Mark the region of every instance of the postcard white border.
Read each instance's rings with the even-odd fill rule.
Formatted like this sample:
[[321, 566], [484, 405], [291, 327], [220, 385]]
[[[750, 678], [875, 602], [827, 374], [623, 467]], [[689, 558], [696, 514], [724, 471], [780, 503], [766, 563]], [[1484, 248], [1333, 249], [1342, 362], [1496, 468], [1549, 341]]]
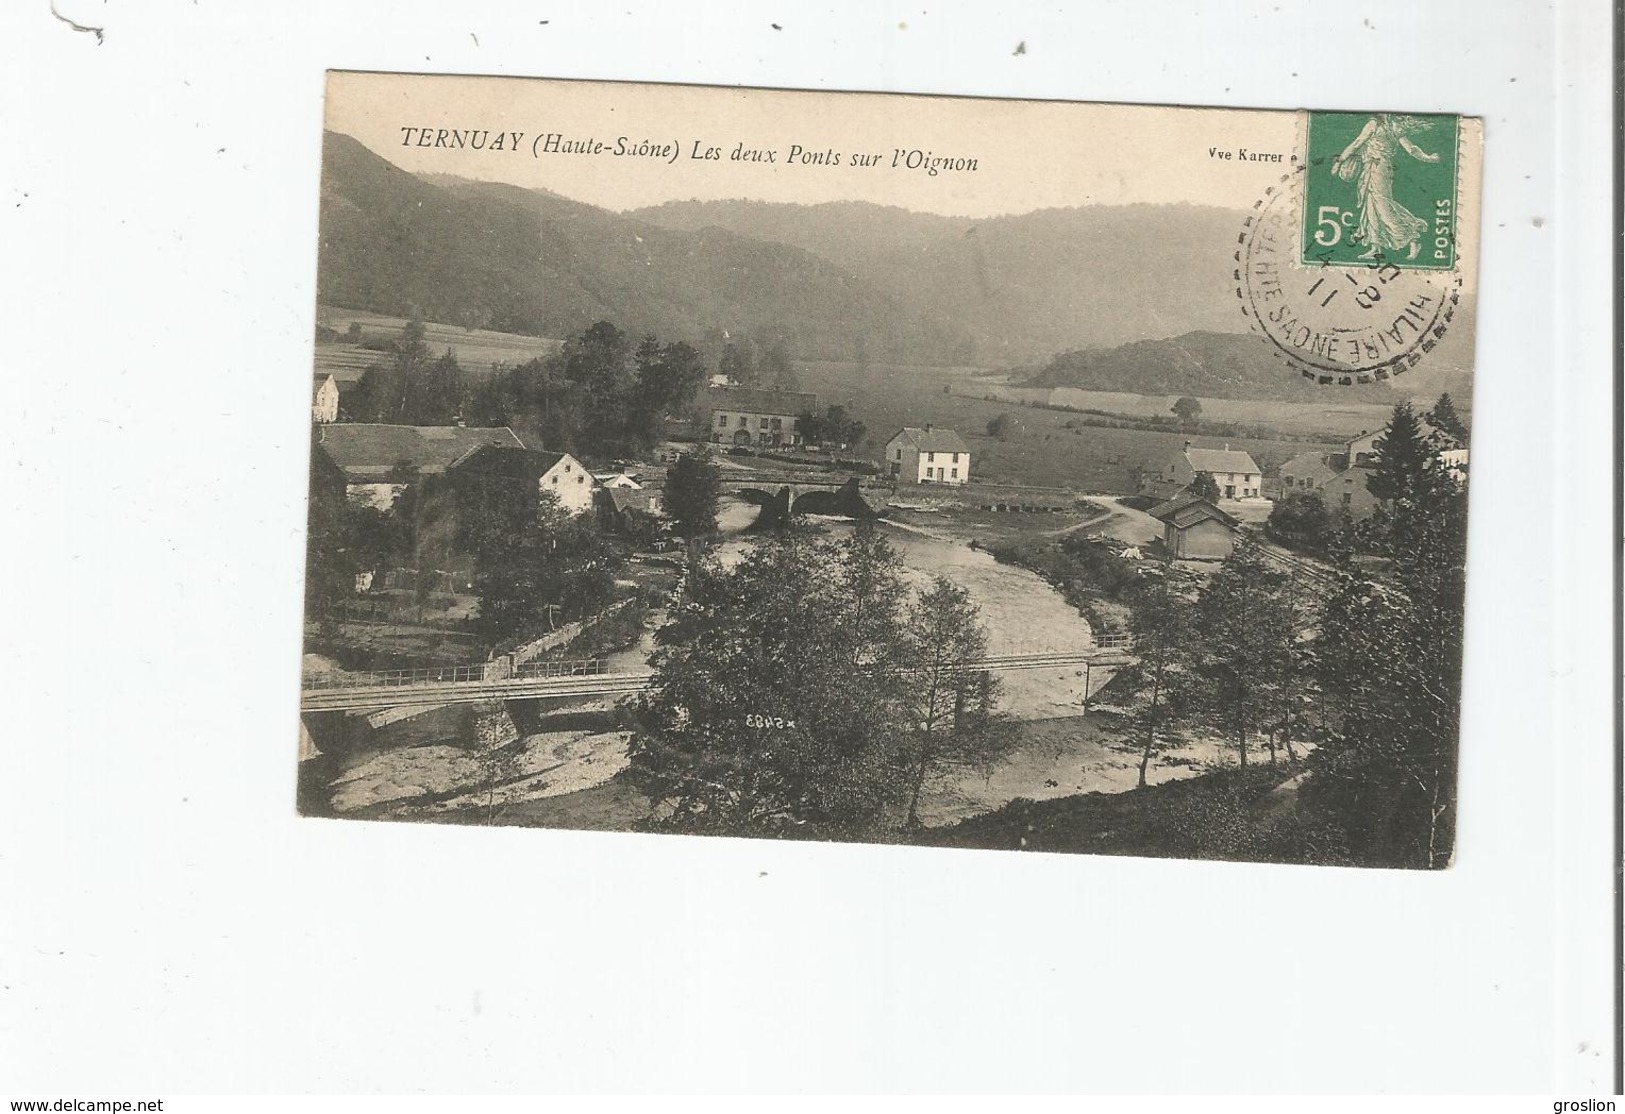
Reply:
[[[0, 297], [20, 324], [4, 358], [18, 402], [6, 430], [11, 709], [0, 805], [3, 1092], [636, 1090], [1603, 1091], [1612, 1081], [1609, 974], [1611, 449], [1607, 6], [1578, 2], [1121, 5], [626, 3], [317, 4], [135, 8], [61, 0], [63, 14], [104, 27], [104, 42], [52, 19], [45, 4], [6, 5], [0, 27], [21, 63], [0, 71], [0, 243], [9, 244]], [[1381, 107], [1481, 115], [1487, 121], [1459, 862], [1446, 875], [296, 820], [292, 782], [318, 157], [324, 69], [332, 67], [1273, 107]]]

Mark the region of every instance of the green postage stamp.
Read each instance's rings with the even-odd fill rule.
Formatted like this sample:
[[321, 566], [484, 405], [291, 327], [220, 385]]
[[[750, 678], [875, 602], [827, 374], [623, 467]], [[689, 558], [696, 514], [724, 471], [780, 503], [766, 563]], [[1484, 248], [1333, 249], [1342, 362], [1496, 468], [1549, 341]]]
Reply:
[[1457, 120], [1456, 116], [1312, 112], [1308, 116], [1307, 165], [1301, 241], [1303, 263], [1332, 265], [1389, 264], [1399, 268], [1449, 270], [1455, 266], [1457, 205]]

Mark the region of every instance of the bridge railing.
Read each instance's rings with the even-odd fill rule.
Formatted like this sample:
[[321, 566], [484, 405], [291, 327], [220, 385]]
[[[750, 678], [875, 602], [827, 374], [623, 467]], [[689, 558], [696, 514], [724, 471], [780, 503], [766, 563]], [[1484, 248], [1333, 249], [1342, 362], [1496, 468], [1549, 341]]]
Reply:
[[323, 691], [336, 689], [401, 687], [511, 679], [516, 680], [602, 675], [611, 672], [605, 659], [579, 660], [542, 660], [526, 662], [497, 677], [491, 676], [490, 663], [396, 670], [354, 671], [308, 674], [301, 680], [304, 691]]
[[[320, 673], [305, 676], [301, 685], [305, 692], [314, 692], [353, 689], [401, 688], [458, 683], [519, 681], [616, 675], [632, 679], [636, 671], [613, 670], [607, 658], [572, 660], [539, 660], [527, 662], [500, 676], [491, 676], [488, 664], [373, 671]], [[1131, 635], [1114, 633], [1097, 636], [1090, 649], [1033, 654], [990, 656], [967, 664], [971, 669], [992, 670], [1043, 668], [1047, 666], [1081, 664], [1101, 650], [1128, 650], [1132, 645]], [[915, 673], [926, 667], [916, 664], [904, 664], [902, 672]], [[638, 680], [647, 680], [646, 675], [637, 673]]]
[[360, 687], [401, 687], [428, 684], [484, 681], [485, 665], [459, 665], [410, 669], [351, 672], [350, 671], [306, 674], [302, 679], [302, 688], [308, 691]]
[[584, 659], [580, 660], [534, 660], [516, 666], [511, 676], [515, 679], [537, 679], [542, 678], [602, 675], [611, 672], [606, 659]]

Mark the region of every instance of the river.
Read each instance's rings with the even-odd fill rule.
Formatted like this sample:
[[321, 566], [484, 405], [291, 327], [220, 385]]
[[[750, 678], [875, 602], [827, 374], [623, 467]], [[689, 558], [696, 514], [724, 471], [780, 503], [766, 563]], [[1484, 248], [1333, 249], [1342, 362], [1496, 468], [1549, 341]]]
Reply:
[[[1020, 795], [1034, 799], [1092, 790], [1117, 791], [1133, 786], [1135, 760], [1081, 716], [1085, 682], [1096, 692], [1109, 678], [1108, 670], [1069, 666], [1005, 672], [997, 709], [1008, 720], [1025, 721], [1010, 752], [988, 769], [939, 772], [928, 780], [920, 813], [927, 824], [941, 824], [993, 809]], [[1089, 623], [1054, 589], [1030, 570], [1005, 564], [951, 536], [932, 529], [882, 522], [879, 527], [899, 552], [910, 587], [922, 591], [940, 574], [967, 590], [980, 609], [992, 655], [1085, 651], [1094, 645]], [[570, 730], [531, 735], [525, 740], [523, 765], [535, 774], [504, 793], [508, 821], [607, 828], [625, 826], [629, 805], [621, 793], [605, 797], [611, 810], [595, 823], [597, 788], [625, 767], [627, 735], [620, 731]], [[454, 748], [453, 737], [467, 729], [458, 715], [431, 727], [440, 716], [431, 716], [416, 726], [386, 730], [393, 744], [369, 750], [359, 769], [351, 768], [339, 795], [341, 812], [391, 799], [406, 802], [425, 789], [463, 781], [467, 759]], [[719, 515], [726, 535], [719, 554], [725, 565], [739, 561], [753, 542], [744, 531], [755, 518], [756, 507], [726, 499]], [[612, 656], [613, 669], [645, 669], [654, 640], [648, 631], [636, 645]], [[854, 528], [848, 519], [821, 519], [818, 523], [836, 537]], [[468, 800], [452, 799], [432, 811], [455, 811], [468, 805]], [[399, 740], [422, 734], [398, 750]]]

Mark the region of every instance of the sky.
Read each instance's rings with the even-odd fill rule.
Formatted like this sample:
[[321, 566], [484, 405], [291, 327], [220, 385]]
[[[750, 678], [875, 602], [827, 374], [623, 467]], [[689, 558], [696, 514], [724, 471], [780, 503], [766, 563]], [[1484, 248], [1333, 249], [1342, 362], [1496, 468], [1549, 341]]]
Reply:
[[[1291, 168], [1303, 118], [1292, 112], [1119, 105], [428, 75], [334, 72], [329, 74], [325, 122], [403, 169], [543, 188], [618, 212], [673, 200], [749, 199], [803, 203], [857, 200], [958, 217], [983, 218], [1055, 207], [1181, 202], [1247, 210]], [[975, 159], [975, 171], [940, 170], [935, 176], [906, 164], [911, 150], [941, 158]], [[537, 139], [548, 134], [606, 144], [600, 154], [545, 153]], [[631, 146], [647, 140], [667, 150], [661, 158], [607, 154], [623, 136]], [[794, 144], [804, 152], [837, 155], [841, 163], [785, 163]], [[734, 160], [735, 149], [773, 151], [774, 163]], [[1243, 152], [1280, 156], [1280, 161], [1249, 161]], [[853, 155], [876, 156], [873, 166], [853, 166]], [[501, 151], [492, 150], [497, 133], [509, 133]]]

